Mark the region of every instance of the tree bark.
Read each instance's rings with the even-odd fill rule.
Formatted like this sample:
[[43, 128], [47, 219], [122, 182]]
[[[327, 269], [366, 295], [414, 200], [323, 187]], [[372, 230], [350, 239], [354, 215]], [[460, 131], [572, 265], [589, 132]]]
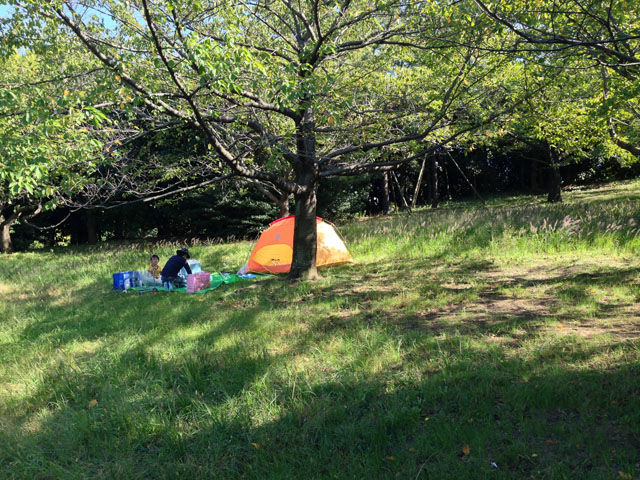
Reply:
[[382, 177], [382, 212], [386, 215], [388, 215], [390, 211], [389, 182], [388, 172], [384, 171]]
[[1, 251], [4, 253], [13, 253], [13, 246], [10, 233], [11, 223], [5, 223], [1, 223], [0, 242]]
[[279, 209], [280, 217], [281, 218], [286, 217], [290, 215], [290, 212], [289, 193], [283, 193], [280, 197], [277, 203]]
[[559, 180], [559, 176], [555, 173], [553, 180], [551, 190], [548, 194], [547, 202], [552, 203], [558, 203], [562, 202], [561, 191], [561, 184]]
[[289, 276], [289, 280], [314, 280], [318, 278], [316, 262], [317, 242], [317, 231], [316, 208], [317, 204], [316, 187], [314, 184], [309, 190], [302, 194], [295, 195], [295, 215], [292, 264]]
[[549, 168], [551, 168], [551, 176], [548, 195], [547, 200], [550, 203], [557, 203], [562, 202], [562, 198], [561, 193], [562, 189], [561, 187], [562, 179], [557, 166], [553, 165]]
[[0, 252], [11, 253], [14, 251], [10, 230], [13, 224], [21, 219], [29, 219], [39, 214], [42, 210], [42, 206], [39, 202], [35, 204], [28, 204], [17, 207], [10, 205], [2, 210], [2, 214], [0, 214]]
[[412, 209], [415, 208], [415, 207], [420, 190], [421, 184], [427, 161], [426, 155], [422, 162], [418, 177], [415, 188], [414, 193], [411, 204]]
[[13, 206], [9, 205], [2, 209], [2, 214], [0, 214], [0, 251], [4, 253], [11, 253], [14, 251], [10, 230], [12, 225], [14, 224], [18, 217]]
[[561, 189], [562, 179], [557, 164], [558, 151], [547, 143], [548, 163], [551, 173], [547, 201], [549, 203], [557, 203], [562, 202]]
[[313, 110], [309, 107], [304, 113], [302, 121], [296, 127], [296, 139], [297, 161], [294, 167], [296, 182], [302, 188], [294, 194], [295, 202], [295, 215], [292, 262], [289, 276], [289, 280], [314, 280], [318, 278], [316, 261], [317, 241], [317, 228], [316, 219], [317, 197], [318, 169], [316, 161], [316, 139], [314, 131], [314, 119]]

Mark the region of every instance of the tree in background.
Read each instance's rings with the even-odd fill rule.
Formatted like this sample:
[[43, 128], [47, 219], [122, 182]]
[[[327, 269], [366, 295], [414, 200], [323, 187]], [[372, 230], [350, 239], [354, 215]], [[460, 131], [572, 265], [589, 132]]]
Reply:
[[4, 252], [12, 252], [11, 228], [17, 221], [29, 219], [41, 212], [56, 207], [55, 198], [62, 195], [69, 196], [82, 189], [101, 155], [102, 144], [93, 133], [96, 128], [101, 128], [104, 118], [99, 111], [87, 104], [92, 93], [82, 87], [85, 82], [90, 83], [89, 78], [98, 74], [100, 69], [90, 69], [81, 74], [70, 65], [65, 52], [48, 49], [44, 46], [39, 52], [11, 53], [0, 58], [0, 222], [1, 236], [0, 249]]
[[591, 79], [602, 78], [600, 86], [601, 105], [594, 116], [596, 122], [606, 122], [608, 133], [615, 146], [636, 157], [640, 156], [639, 130], [640, 114], [638, 101], [640, 90], [640, 3], [627, 1], [609, 2], [598, 0], [579, 1], [575, 0], [541, 0], [535, 3], [523, 1], [509, 2], [492, 2], [474, 0], [480, 11], [515, 35], [514, 41], [503, 46], [503, 51], [520, 52], [556, 71], [561, 67], [572, 73], [579, 73], [581, 69], [589, 71]]
[[[497, 117], [497, 113], [487, 110], [467, 124], [450, 116], [456, 101], [465, 95], [473, 81], [478, 48], [458, 47], [441, 39], [444, 35], [482, 39], [480, 28], [452, 31], [449, 25], [458, 22], [456, 6], [398, 0], [325, 2], [320, 0], [263, 2], [165, 1], [111, 2], [97, 0], [80, 4], [58, 1], [21, 3], [26, 12], [70, 31], [113, 77], [133, 97], [129, 103], [139, 105], [165, 123], [174, 122], [199, 130], [213, 154], [238, 176], [266, 183], [295, 196], [296, 222], [291, 278], [312, 278], [317, 275], [315, 264], [316, 229], [315, 223], [318, 180], [333, 175], [357, 175], [367, 171], [391, 169], [411, 159], [419, 151], [445, 143]], [[267, 162], [257, 160], [256, 151], [270, 149]], [[102, 17], [87, 18], [87, 12], [101, 12]], [[107, 29], [102, 19], [109, 18], [111, 25]], [[282, 174], [292, 170], [292, 179]]]
[[584, 70], [552, 69], [547, 65], [540, 65], [540, 57], [534, 61], [527, 57], [521, 58], [516, 57], [508, 70], [508, 88], [510, 92], [522, 91], [521, 95], [527, 95], [527, 100], [513, 110], [505, 122], [496, 123], [474, 133], [469, 150], [479, 147], [510, 151], [529, 151], [528, 156], [532, 164], [531, 173], [535, 178], [537, 170], [546, 170], [548, 174], [548, 202], [561, 202], [561, 184], [560, 167], [589, 158], [604, 157], [608, 151], [604, 146], [609, 143], [605, 123], [595, 118], [602, 100], [594, 90], [594, 84], [598, 85], [598, 80]]

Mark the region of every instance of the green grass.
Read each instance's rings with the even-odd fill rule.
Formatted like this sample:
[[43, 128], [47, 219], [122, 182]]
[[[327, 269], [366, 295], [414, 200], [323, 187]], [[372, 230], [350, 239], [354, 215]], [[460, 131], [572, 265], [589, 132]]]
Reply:
[[[359, 220], [339, 227], [357, 263], [324, 270], [318, 282], [291, 285], [278, 278], [225, 286], [206, 295], [126, 294], [111, 291], [111, 273], [144, 266], [148, 245], [117, 245], [36, 251], [0, 257], [0, 478], [48, 479], [101, 478], [409, 478], [459, 479], [564, 478], [638, 478], [640, 474], [640, 181], [566, 192], [564, 205], [548, 205], [534, 197], [491, 199], [486, 209], [472, 202], [407, 215]], [[206, 269], [234, 271], [245, 261], [252, 244], [193, 245], [191, 249]], [[176, 247], [165, 244], [154, 247], [164, 261]]]

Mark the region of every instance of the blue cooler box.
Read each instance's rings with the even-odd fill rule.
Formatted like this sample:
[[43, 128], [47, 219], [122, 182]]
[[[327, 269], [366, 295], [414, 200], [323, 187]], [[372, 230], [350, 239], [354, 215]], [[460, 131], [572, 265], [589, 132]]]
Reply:
[[139, 272], [135, 271], [128, 271], [124, 272], [113, 273], [113, 290], [121, 290], [125, 291], [132, 287], [136, 287], [141, 285], [141, 281], [140, 277]]

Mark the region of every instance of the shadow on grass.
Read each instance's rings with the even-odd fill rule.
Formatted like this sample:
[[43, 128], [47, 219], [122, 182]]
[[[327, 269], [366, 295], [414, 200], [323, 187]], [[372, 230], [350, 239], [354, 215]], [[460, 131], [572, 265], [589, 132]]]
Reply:
[[[165, 293], [136, 295], [104, 290], [103, 283], [95, 282], [64, 297], [44, 291], [37, 297], [13, 292], [7, 295], [8, 303], [19, 302], [23, 316], [35, 319], [27, 323], [20, 336], [26, 342], [47, 342], [50, 346], [61, 347], [70, 342], [112, 338], [117, 341], [135, 334], [157, 343], [177, 329], [209, 322], [217, 322], [210, 335], [222, 336], [236, 329], [252, 329], [254, 317], [274, 309], [301, 308], [311, 314], [328, 302], [336, 304], [315, 326], [321, 334], [356, 323], [383, 323], [409, 330], [421, 330], [433, 334], [450, 331], [481, 335], [524, 327], [532, 337], [546, 320], [568, 320], [573, 316], [571, 308], [584, 304], [593, 305], [592, 319], [596, 321], [623, 316], [622, 310], [633, 305], [605, 301], [593, 302], [593, 288], [608, 288], [636, 281], [640, 274], [640, 268], [602, 268], [594, 272], [579, 272], [569, 268], [553, 270], [544, 277], [535, 276], [536, 270], [524, 274], [517, 272], [501, 278], [495, 276], [496, 268], [492, 262], [468, 258], [452, 261], [443, 256], [423, 259], [394, 260], [361, 267], [357, 273], [353, 267], [342, 267], [331, 273], [330, 281], [309, 287], [293, 288], [279, 278], [248, 285], [227, 286], [204, 296], [186, 296]], [[626, 336], [640, 333], [640, 325], [626, 324]], [[526, 291], [520, 298], [504, 292], [514, 288]], [[569, 304], [562, 312], [555, 311], [553, 306]], [[547, 290], [540, 293], [525, 293], [535, 289]], [[621, 333], [610, 327], [610, 333]], [[215, 316], [218, 308], [222, 315]]]
[[[60, 348], [78, 342], [101, 341], [96, 351], [52, 359], [28, 397], [21, 399], [20, 413], [0, 434], [0, 477], [15, 478], [524, 478], [613, 478], [621, 472], [635, 476], [640, 470], [640, 389], [637, 344], [612, 340], [593, 345], [570, 337], [553, 337], [529, 351], [486, 340], [490, 334], [512, 335], [520, 328], [532, 339], [544, 328], [549, 312], [491, 310], [502, 302], [513, 302], [504, 289], [552, 288], [560, 284], [559, 298], [588, 299], [579, 292], [635, 280], [639, 269], [603, 269], [596, 272], [559, 271], [553, 276], [533, 279], [523, 274], [497, 279], [492, 262], [434, 257], [421, 260], [383, 262], [357, 273], [350, 267], [338, 268], [325, 283], [290, 286], [277, 279], [254, 289], [235, 285], [204, 296], [97, 294], [105, 286], [97, 282], [66, 296], [8, 299], [20, 302], [25, 316], [35, 318], [23, 329], [19, 344]], [[286, 336], [286, 349], [273, 348], [273, 337], [254, 334], [271, 312], [291, 312], [273, 328], [274, 337], [295, 323], [299, 331]], [[355, 351], [332, 367], [323, 352], [334, 340], [356, 343], [370, 338], [370, 347]], [[383, 362], [377, 371], [362, 366], [384, 356], [384, 345], [397, 344], [399, 360]], [[300, 372], [295, 365], [314, 352], [322, 359]], [[621, 306], [612, 304], [595, 315], [605, 319]]]
[[[565, 362], [596, 357], [601, 351], [574, 344], [571, 352], [563, 345], [533, 358], [509, 358], [478, 345], [462, 348], [454, 338], [437, 345], [451, 360], [441, 369], [414, 379], [384, 371], [377, 375], [359, 375], [347, 366], [335, 379], [310, 383], [283, 375], [275, 367], [287, 359], [262, 355], [241, 346], [211, 354], [202, 349], [198, 355], [175, 362], [149, 359], [142, 348], [126, 353], [106, 367], [100, 379], [79, 372], [44, 380], [69, 399], [57, 402], [38, 424], [20, 433], [2, 432], [5, 447], [0, 454], [0, 471], [17, 473], [16, 478], [67, 478], [91, 476], [101, 478], [421, 478], [612, 478], [620, 471], [634, 475], [640, 462], [639, 362], [609, 368], [582, 370], [569, 369]], [[609, 351], [627, 352], [628, 344], [609, 344]], [[99, 397], [99, 403], [91, 408], [86, 402]]]
[[[74, 289], [69, 295], [61, 295], [59, 289], [43, 290], [37, 295], [28, 295], [18, 292], [8, 293], [5, 298], [8, 303], [19, 302], [21, 311], [24, 317], [37, 319], [27, 323], [20, 336], [26, 341], [37, 341], [42, 337], [58, 346], [71, 342], [97, 339], [114, 335], [122, 337], [137, 333], [146, 335], [150, 333], [156, 341], [176, 327], [183, 327], [216, 318], [212, 311], [219, 303], [221, 298], [234, 289], [243, 288], [244, 284], [222, 285], [218, 290], [202, 295], [188, 295], [170, 292], [153, 292], [142, 294], [106, 290], [104, 282], [97, 281], [82, 288]], [[238, 323], [245, 324], [252, 318], [251, 308], [231, 316], [229, 321], [223, 323], [230, 328]], [[225, 327], [220, 326], [220, 333], [226, 333]]]

